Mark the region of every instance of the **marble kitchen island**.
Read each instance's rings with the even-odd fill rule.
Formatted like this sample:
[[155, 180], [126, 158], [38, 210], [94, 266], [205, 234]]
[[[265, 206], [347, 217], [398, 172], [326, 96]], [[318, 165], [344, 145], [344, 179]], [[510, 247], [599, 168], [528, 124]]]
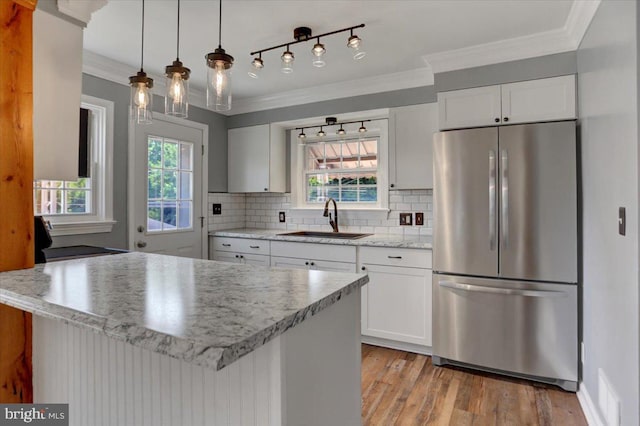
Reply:
[[31, 269], [0, 273], [0, 302], [33, 313], [33, 383], [35, 403], [70, 403], [70, 425], [254, 425], [360, 425], [360, 289], [369, 279], [364, 275], [267, 268], [149, 254], [129, 253], [44, 264]]

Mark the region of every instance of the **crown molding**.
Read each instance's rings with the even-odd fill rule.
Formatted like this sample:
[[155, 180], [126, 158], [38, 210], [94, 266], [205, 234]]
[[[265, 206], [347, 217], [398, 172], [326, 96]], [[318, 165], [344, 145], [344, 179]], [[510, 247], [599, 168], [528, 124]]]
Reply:
[[577, 49], [600, 3], [600, 0], [587, 1], [579, 0], [574, 0], [568, 16], [563, 27], [559, 29], [462, 48], [423, 56], [423, 60], [430, 65], [434, 73], [437, 73], [499, 63], [571, 51]]
[[[129, 76], [133, 75], [138, 71], [130, 66], [87, 50], [83, 50], [83, 63], [82, 72], [90, 75], [123, 85], [128, 87]], [[191, 87], [189, 93], [189, 104], [201, 108], [206, 109], [206, 94], [204, 91], [195, 89]], [[166, 88], [164, 75], [160, 75], [148, 73], [149, 77], [153, 78], [154, 82], [154, 91], [156, 95], [163, 96]]]
[[433, 85], [433, 73], [430, 68], [426, 67], [406, 71], [323, 85], [283, 92], [275, 94], [234, 100], [234, 104], [230, 112], [234, 115], [270, 109], [350, 97], [425, 86]]
[[92, 13], [98, 10], [107, 4], [108, 0], [57, 0], [57, 7], [60, 12], [71, 17], [88, 24], [91, 18]]

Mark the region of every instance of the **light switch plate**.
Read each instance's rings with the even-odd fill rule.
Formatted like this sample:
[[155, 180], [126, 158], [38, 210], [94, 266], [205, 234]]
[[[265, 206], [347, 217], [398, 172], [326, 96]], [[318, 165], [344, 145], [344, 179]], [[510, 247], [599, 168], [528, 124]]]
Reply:
[[416, 212], [415, 215], [415, 224], [416, 226], [420, 226], [424, 225], [424, 213], [420, 212]]
[[400, 220], [400, 225], [403, 226], [408, 226], [412, 225], [412, 213], [401, 213], [399, 214]]
[[279, 212], [279, 221], [280, 223], [284, 223], [286, 220], [286, 216], [284, 211], [280, 211], [282, 212]]
[[620, 235], [626, 235], [626, 208], [624, 207], [619, 207], [618, 227], [618, 231]]

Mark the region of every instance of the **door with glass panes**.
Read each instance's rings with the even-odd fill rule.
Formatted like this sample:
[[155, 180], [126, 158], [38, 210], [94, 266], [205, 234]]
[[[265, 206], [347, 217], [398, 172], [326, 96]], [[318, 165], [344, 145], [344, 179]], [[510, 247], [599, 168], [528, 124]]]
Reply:
[[202, 186], [204, 129], [196, 123], [190, 128], [190, 122], [180, 124], [155, 117], [152, 124], [134, 125], [134, 147], [135, 155], [133, 175], [133, 215], [133, 226], [130, 230], [130, 242], [132, 250], [196, 258], [203, 258], [203, 234], [206, 224], [203, 217], [203, 197]]

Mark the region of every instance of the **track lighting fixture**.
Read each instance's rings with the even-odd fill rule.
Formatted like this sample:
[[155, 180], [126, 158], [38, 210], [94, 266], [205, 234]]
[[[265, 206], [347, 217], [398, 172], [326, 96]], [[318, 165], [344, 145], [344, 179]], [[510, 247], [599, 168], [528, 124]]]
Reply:
[[231, 69], [233, 65], [234, 58], [226, 52], [221, 46], [222, 4], [222, 0], [220, 0], [219, 7], [219, 44], [215, 51], [207, 54], [205, 57], [208, 68], [207, 85], [207, 107], [219, 111], [226, 111], [231, 109], [232, 96], [231, 93]]
[[361, 125], [359, 129], [358, 128], [358, 133], [362, 134], [368, 131], [364, 125], [365, 122], [369, 122], [372, 120], [360, 120], [354, 121], [338, 122], [336, 117], [325, 117], [325, 124], [319, 125], [310, 126], [295, 128], [301, 131], [298, 135], [298, 139], [302, 140], [306, 139], [305, 129], [316, 128], [321, 128], [316, 134], [317, 137], [322, 137], [326, 136], [326, 132], [324, 131], [324, 127], [331, 126], [339, 126], [339, 128], [335, 133], [340, 136], [344, 136], [347, 134], [347, 130], [344, 129], [344, 125], [349, 124], [360, 123]]
[[190, 69], [185, 67], [179, 58], [180, 34], [180, 0], [178, 0], [177, 23], [177, 43], [177, 48], [176, 59], [172, 64], [165, 67], [166, 82], [165, 105], [165, 114], [184, 118], [188, 118], [188, 105], [189, 83]]
[[152, 108], [153, 94], [151, 89], [153, 88], [153, 79], [147, 76], [143, 69], [144, 49], [144, 0], [142, 0], [141, 51], [141, 65], [140, 69], [135, 76], [130, 76], [129, 80], [131, 88], [130, 93], [130, 118], [138, 124], [150, 124], [152, 121]]
[[[263, 64], [261, 58], [261, 54], [265, 52], [286, 47], [286, 51], [281, 56], [281, 72], [288, 74], [293, 72], [294, 53], [290, 51], [290, 46], [293, 45], [315, 39], [316, 42], [311, 50], [313, 55], [312, 65], [315, 67], [324, 67], [326, 63], [323, 56], [326, 52], [326, 46], [320, 42], [321, 37], [325, 37], [343, 32], [350, 31], [351, 35], [348, 40], [348, 47], [354, 49], [354, 59], [360, 59], [366, 55], [362, 48], [362, 41], [358, 36], [353, 34], [353, 30], [357, 28], [363, 28], [366, 24], [361, 24], [356, 26], [346, 28], [314, 36], [311, 29], [307, 27], [298, 27], [294, 29], [294, 41], [255, 51], [250, 53], [251, 56], [259, 55], [259, 58], [254, 58], [252, 63], [254, 66], [258, 59], [262, 68]], [[250, 70], [249, 75], [255, 78]]]

